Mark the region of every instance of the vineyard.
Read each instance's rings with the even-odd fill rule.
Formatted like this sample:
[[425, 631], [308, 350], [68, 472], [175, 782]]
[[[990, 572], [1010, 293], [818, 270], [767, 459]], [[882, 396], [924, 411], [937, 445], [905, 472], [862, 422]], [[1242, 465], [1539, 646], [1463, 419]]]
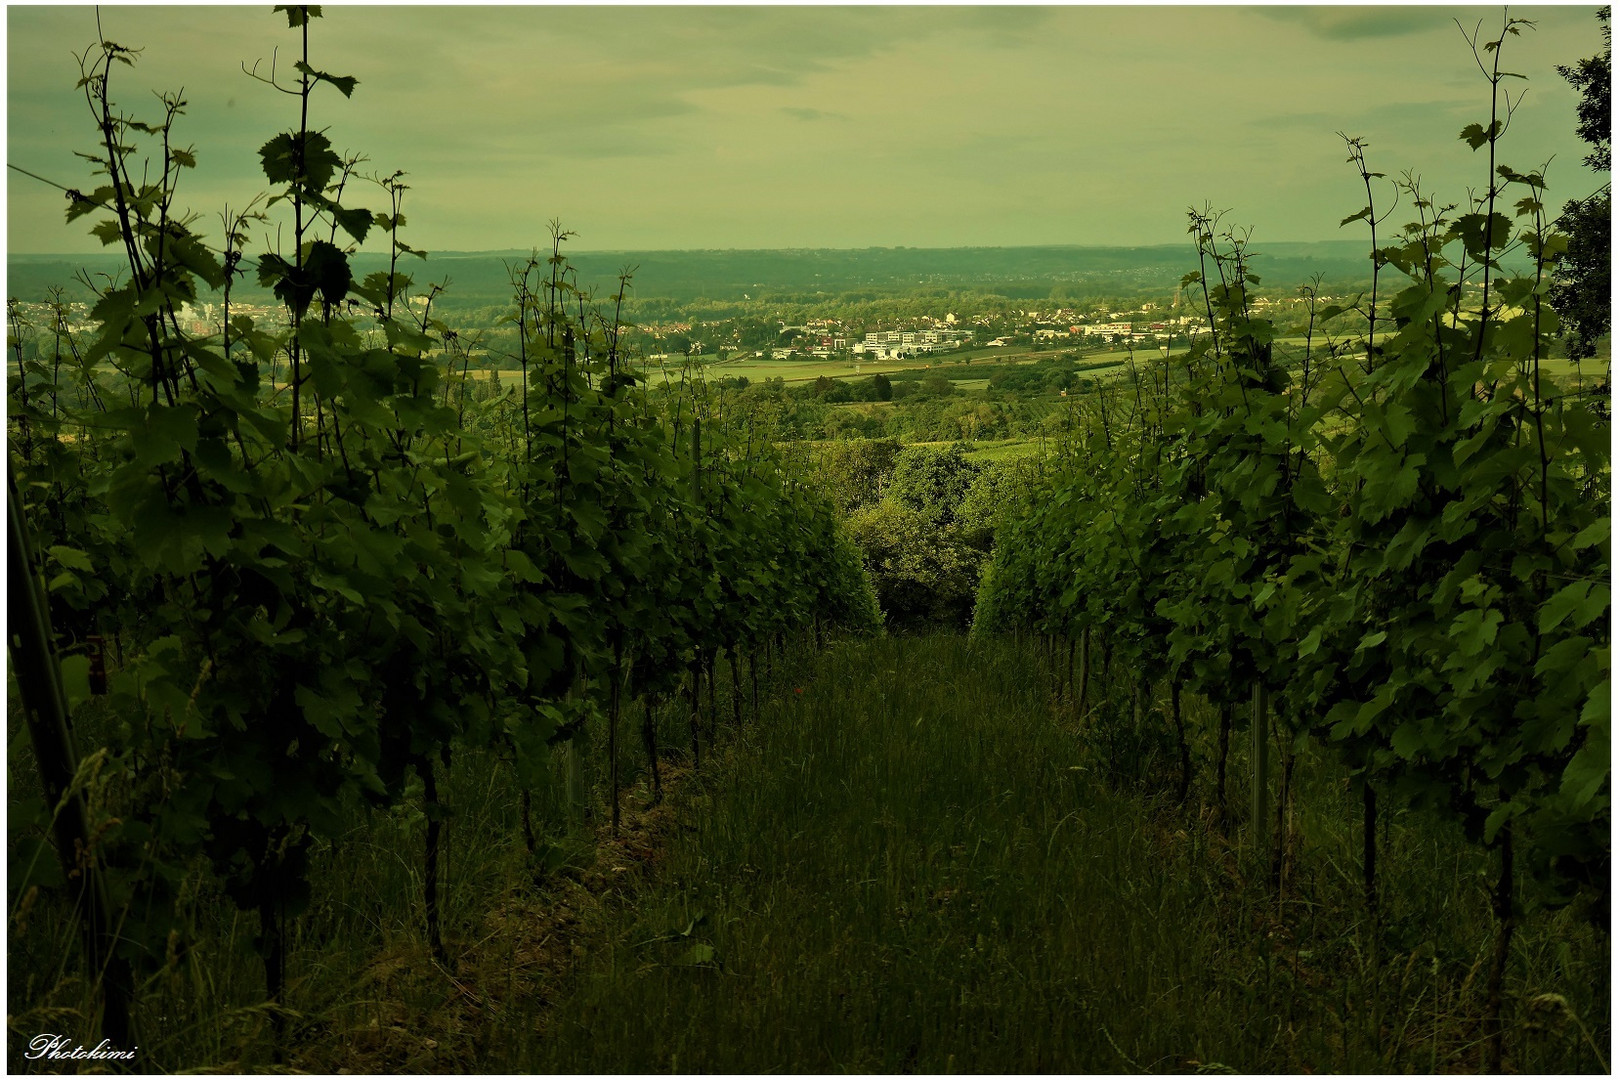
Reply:
[[[67, 192], [68, 216], [126, 258], [127, 273], [94, 282], [93, 335], [8, 314], [8, 500], [13, 724], [8, 732], [9, 1069], [62, 1068], [26, 1054], [39, 1033], [140, 1052], [136, 1069], [450, 1069], [1020, 1071], [1215, 1068], [1607, 1068], [1608, 1017], [1565, 985], [1608, 967], [1610, 396], [1607, 361], [1544, 371], [1563, 330], [1551, 299], [1566, 246], [1540, 174], [1507, 167], [1503, 53], [1520, 24], [1475, 47], [1492, 111], [1461, 134], [1481, 159], [1481, 189], [1459, 205], [1374, 171], [1362, 139], [1344, 141], [1367, 202], [1344, 223], [1369, 230], [1373, 288], [1352, 302], [1317, 301], [1299, 349], [1254, 306], [1246, 234], [1213, 210], [1192, 211], [1186, 297], [1209, 323], [1186, 354], [1128, 361], [1121, 376], [1070, 398], [1064, 443], [1004, 492], [969, 640], [887, 637], [870, 563], [804, 454], [784, 453], [711, 394], [697, 371], [650, 385], [620, 339], [630, 267], [605, 297], [578, 280], [559, 225], [545, 250], [508, 266], [519, 379], [481, 389], [470, 342], [433, 314], [443, 287], [414, 280], [404, 173], [372, 173], [323, 134], [320, 112], [359, 91], [355, 79], [318, 70], [309, 7], [284, 11], [297, 79], [261, 78], [298, 116], [258, 151], [270, 193], [224, 214], [214, 243], [183, 206], [185, 101], [171, 94], [146, 122], [117, 106], [117, 75], [137, 54], [103, 40], [80, 58], [96, 186]], [[1106, 857], [1120, 882], [1152, 879], [1165, 926], [1207, 918], [1206, 901], [1277, 939], [1338, 919], [1355, 925], [1356, 1006], [1346, 989], [1338, 1041], [1280, 1047], [1249, 1030], [1296, 992], [1265, 944], [1266, 990], [1232, 1007], [1233, 1044], [1162, 1018], [1135, 1031], [1097, 1010], [1111, 942], [1175, 967], [1135, 914], [1141, 896], [1085, 878]], [[1444, 922], [1449, 902], [1410, 898], [1431, 845], [1477, 876], [1472, 898], [1493, 923], [1485, 949], [1410, 940], [1417, 917]], [[555, 1023], [507, 1024], [528, 971], [575, 970], [585, 988]], [[517, 922], [593, 942], [590, 958], [484, 961]], [[386, 1002], [342, 1000], [357, 967], [379, 994], [435, 999], [432, 1048]], [[924, 918], [960, 950], [936, 949], [907, 1013], [879, 991], [928, 949]], [[560, 879], [598, 894], [584, 929], [543, 908]], [[1426, 994], [1398, 971], [1433, 963], [1431, 1057], [1406, 1034]], [[232, 313], [232, 289], [249, 276], [284, 305], [277, 321]], [[752, 971], [766, 988], [746, 1022], [710, 980]], [[668, 849], [677, 898], [614, 876]], [[817, 1039], [793, 1043], [793, 972], [814, 988]], [[819, 919], [846, 969], [780, 943]], [[222, 334], [196, 334], [181, 313], [206, 295], [225, 308]], [[1043, 935], [1081, 934], [1083, 907], [1118, 936], [1048, 951]], [[1111, 838], [1106, 854], [1057, 838], [1075, 818]], [[1535, 1009], [1563, 1023], [1555, 1050], [1522, 1034]], [[389, 267], [357, 279], [350, 257], [381, 244]], [[968, 846], [1005, 841], [1008, 862], [984, 870]], [[1140, 1016], [1159, 1015], [1147, 980], [1127, 987]], [[535, 1031], [620, 1031], [582, 1046]], [[976, 1024], [992, 1034], [971, 1054], [950, 1041]], [[1055, 1001], [1090, 1019], [1062, 1036]], [[797, 958], [786, 976], [757, 959], [775, 949]], [[1389, 188], [1415, 220], [1390, 229]], [[689, 1041], [688, 1003], [713, 1036]], [[697, 927], [739, 895], [734, 920]], [[1249, 963], [1225, 941], [1214, 964]], [[749, 1031], [779, 1039], [757, 1059]], [[771, 874], [792, 887], [756, 898]]]
[[[741, 444], [708, 424], [700, 386], [668, 416], [654, 414], [617, 344], [617, 323], [578, 288], [559, 249], [513, 268], [513, 319], [522, 341], [522, 389], [485, 407], [468, 400], [461, 344], [432, 319], [432, 289], [419, 297], [399, 262], [416, 254], [402, 238], [404, 185], [396, 174], [375, 179], [376, 211], [355, 205], [361, 178], [306, 121], [317, 88], [352, 93], [353, 81], [298, 63], [300, 126], [268, 141], [260, 153], [274, 196], [228, 217], [224, 251], [210, 250], [175, 209], [181, 174], [195, 159], [172, 140], [184, 102], [170, 97], [158, 123], [127, 120], [112, 102], [112, 78], [130, 52], [109, 42], [86, 55], [83, 85], [104, 139], [91, 158], [105, 183], [73, 198], [68, 219], [100, 213], [95, 234], [128, 254], [129, 277], [106, 288], [93, 314], [102, 331], [86, 346], [58, 333], [43, 359], [24, 360], [11, 384], [13, 587], [33, 613], [15, 663], [35, 759], [12, 767], [44, 779], [30, 818], [11, 817], [13, 882], [31, 881], [21, 906], [76, 881], [83, 892], [85, 995], [99, 983], [102, 1034], [118, 1047], [130, 1044], [139, 986], [185, 962], [200, 864], [234, 903], [257, 918], [267, 1001], [283, 992], [288, 926], [308, 907], [311, 850], [340, 841], [346, 811], [359, 801], [383, 812], [409, 801], [428, 818], [422, 861], [426, 934], [442, 959], [438, 911], [439, 775], [459, 752], [482, 751], [515, 775], [523, 792], [559, 782], [583, 808], [582, 737], [605, 727], [612, 792], [628, 704], [690, 695], [692, 755], [700, 754], [697, 695], [723, 655], [734, 677], [799, 635], [876, 628], [877, 606], [828, 503], [780, 468], [769, 446]], [[284, 330], [229, 316], [223, 341], [188, 336], [176, 312], [206, 287], [229, 301], [236, 275], [252, 272], [287, 305]], [[247, 232], [276, 204], [291, 214], [291, 256], [244, 254]], [[381, 235], [394, 253], [392, 269], [353, 281], [340, 241]], [[144, 139], [161, 145], [153, 180], [136, 155]], [[288, 21], [307, 46], [307, 15], [294, 8]]]
[[[1034, 631], [1066, 653], [1065, 680], [1080, 646], [1078, 697], [1083, 701], [1094, 657], [1132, 672], [1131, 723], [1141, 729], [1144, 698], [1161, 682], [1168, 690], [1164, 720], [1180, 756], [1179, 800], [1193, 781], [1182, 695], [1191, 692], [1218, 706], [1216, 807], [1223, 814], [1231, 739], [1248, 737], [1250, 756], [1249, 842], [1279, 880], [1289, 859], [1286, 817], [1297, 755], [1331, 754], [1362, 797], [1364, 904], [1375, 913], [1379, 902], [1377, 820], [1396, 808], [1425, 807], [1452, 817], [1498, 860], [1491, 889], [1498, 934], [1488, 976], [1492, 1068], [1500, 1072], [1503, 977], [1521, 904], [1558, 906], [1580, 896], [1606, 909], [1609, 877], [1609, 388], [1606, 368], [1556, 385], [1541, 372], [1559, 328], [1548, 298], [1552, 264], [1567, 242], [1550, 227], [1543, 176], [1498, 164], [1503, 136], [1501, 46], [1520, 29], [1512, 20], [1475, 54], [1491, 87], [1491, 117], [1461, 134], [1486, 159], [1482, 192], [1462, 207], [1444, 204], [1410, 175], [1395, 185], [1415, 219], [1390, 235], [1362, 140], [1344, 140], [1369, 201], [1344, 221], [1368, 226], [1375, 274], [1361, 334], [1312, 342], [1288, 369], [1272, 360], [1273, 325], [1251, 312], [1245, 236], [1208, 212], [1189, 213], [1200, 266], [1183, 281], [1203, 297], [1212, 333], [1189, 352], [1101, 393], [1077, 418], [1069, 468], [1002, 537], [979, 601], [976, 629]], [[1528, 277], [1501, 270], [1513, 251], [1533, 260]], [[1312, 303], [1310, 328], [1346, 309]]]

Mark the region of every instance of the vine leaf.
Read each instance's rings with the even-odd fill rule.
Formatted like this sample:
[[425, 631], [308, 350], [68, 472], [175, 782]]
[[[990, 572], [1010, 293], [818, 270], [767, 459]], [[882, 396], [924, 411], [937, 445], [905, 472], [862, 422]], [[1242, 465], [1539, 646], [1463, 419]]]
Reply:
[[322, 17], [322, 10], [320, 5], [275, 5], [272, 13], [279, 12], [287, 15], [289, 28], [298, 28], [306, 25], [308, 19]]
[[335, 76], [325, 72], [314, 69], [301, 59], [294, 64], [295, 69], [314, 80], [328, 83], [332, 85], [346, 98], [351, 97], [354, 89], [358, 83], [358, 79], [351, 76]]
[[1592, 803], [1609, 778], [1611, 772], [1610, 697], [1610, 680], [1605, 679], [1594, 687], [1580, 717], [1579, 725], [1587, 729], [1587, 740], [1573, 757], [1563, 773], [1560, 791], [1579, 807], [1586, 807]]
[[1489, 130], [1477, 123], [1467, 125], [1460, 134], [1459, 138], [1468, 143], [1471, 148], [1476, 150], [1502, 133], [1503, 126], [1501, 121], [1493, 121]]
[[335, 172], [342, 164], [342, 159], [332, 148], [329, 138], [319, 132], [303, 132], [301, 139], [297, 134], [284, 132], [269, 140], [259, 151], [265, 176], [273, 183], [295, 185], [313, 192], [320, 192], [330, 183]]
[[1541, 606], [1538, 625], [1540, 633], [1548, 634], [1567, 619], [1572, 619], [1572, 629], [1579, 629], [1598, 617], [1609, 605], [1609, 591], [1607, 587], [1590, 582], [1581, 581], [1564, 586]]

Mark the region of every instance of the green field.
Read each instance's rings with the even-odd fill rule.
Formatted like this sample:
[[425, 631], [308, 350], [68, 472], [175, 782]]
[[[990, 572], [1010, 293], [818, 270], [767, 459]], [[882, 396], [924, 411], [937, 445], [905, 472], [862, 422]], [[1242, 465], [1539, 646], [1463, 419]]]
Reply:
[[[1047, 448], [1040, 439], [1006, 439], [1008, 440], [984, 441], [969, 444], [974, 448], [964, 455], [967, 460], [981, 462], [992, 462], [1024, 457], [1040, 457]], [[942, 449], [957, 444], [945, 441], [916, 442], [908, 445]]]
[[[1014, 350], [981, 348], [906, 360], [855, 363], [840, 359], [799, 359], [777, 360], [752, 356], [705, 363], [701, 366], [707, 378], [745, 377], [752, 381], [780, 378], [789, 383], [808, 381], [821, 377], [853, 379], [906, 371], [941, 371], [958, 372], [963, 365], [986, 369], [985, 383], [996, 366], [1007, 364], [1027, 364], [1077, 351], [1071, 347], [1035, 350], [1024, 348]], [[1123, 363], [1128, 354], [1123, 351], [1082, 353], [1081, 365]], [[671, 362], [663, 365], [649, 365], [647, 369], [654, 379], [679, 379], [681, 365]]]
[[[779, 360], [751, 357], [693, 364], [707, 380], [744, 377], [753, 383], [778, 378], [789, 384], [804, 383], [823, 377], [848, 380], [865, 379], [880, 373], [888, 375], [905, 372], [946, 374], [960, 393], [985, 391], [996, 368], [1008, 365], [1027, 365], [1076, 351], [1071, 347], [1043, 350], [976, 349], [905, 361], [854, 364], [846, 360], [827, 359]], [[1112, 350], [1080, 353], [1077, 363], [1080, 377], [1105, 381], [1121, 375], [1132, 358], [1143, 364], [1162, 359], [1162, 354], [1152, 351]], [[1600, 355], [1579, 364], [1562, 358], [1542, 361], [1543, 374], [1562, 383], [1572, 383], [1579, 373], [1588, 384], [1608, 373], [1608, 338], [1599, 341]], [[652, 385], [681, 381], [688, 365], [672, 361], [643, 367]], [[501, 370], [500, 377], [506, 386], [517, 386], [521, 375], [515, 370]], [[1294, 349], [1303, 349], [1304, 337], [1285, 337], [1276, 339], [1279, 344]], [[490, 370], [473, 366], [467, 373], [473, 380], [489, 380]], [[1313, 350], [1323, 348], [1322, 338], [1313, 341]]]

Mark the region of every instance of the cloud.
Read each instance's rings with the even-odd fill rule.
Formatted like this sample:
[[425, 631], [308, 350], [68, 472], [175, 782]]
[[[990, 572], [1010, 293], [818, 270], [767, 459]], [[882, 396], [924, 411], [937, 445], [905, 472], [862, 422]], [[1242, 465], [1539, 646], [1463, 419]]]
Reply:
[[1412, 6], [1352, 7], [1293, 7], [1266, 6], [1250, 9], [1266, 18], [1303, 27], [1314, 36], [1329, 41], [1348, 41], [1405, 36], [1433, 31], [1437, 25], [1447, 25], [1460, 9]]
[[1051, 28], [1055, 12], [1049, 7], [997, 6], [991, 8], [973, 7], [961, 8], [951, 13], [954, 27], [970, 34], [981, 44], [1002, 48], [1018, 48], [1036, 42]]
[[782, 107], [780, 111], [800, 121], [809, 122], [820, 120], [848, 120], [847, 115], [813, 108], [791, 107]]
[[[917, 243], [1174, 238], [1187, 201], [1260, 208], [1275, 230], [1328, 233], [1358, 197], [1335, 130], [1371, 138], [1377, 169], [1422, 166], [1444, 190], [1461, 190], [1482, 166], [1454, 134], [1480, 111], [1480, 77], [1452, 19], [1499, 28], [1501, 11], [1485, 7], [1375, 8], [759, 6], [726, 7], [438, 6], [332, 5], [311, 29], [311, 66], [360, 79], [352, 101], [323, 86], [311, 104], [311, 120], [341, 148], [367, 152], [378, 171], [407, 170], [417, 245], [461, 249], [527, 243], [557, 213], [598, 243], [646, 247]], [[108, 6], [100, 14], [109, 38], [146, 49], [136, 69], [118, 69], [117, 101], [142, 119], [153, 119], [149, 89], [185, 88], [191, 105], [175, 134], [200, 152], [180, 197], [205, 210], [263, 189], [257, 147], [298, 120], [297, 102], [249, 80], [240, 66], [276, 56], [283, 78], [302, 42], [265, 8]], [[8, 159], [67, 185], [84, 186], [90, 169], [71, 152], [93, 148], [95, 130], [75, 81], [74, 52], [95, 38], [92, 8], [8, 8]], [[1574, 95], [1551, 69], [1602, 48], [1590, 8], [1542, 7], [1529, 11], [1538, 29], [1512, 41], [1510, 67], [1531, 74], [1534, 89], [1513, 129], [1517, 161], [1580, 160], [1572, 119]], [[14, 178], [8, 214], [14, 251], [95, 245], [79, 225], [63, 229], [61, 192]], [[1242, 92], [1226, 92], [1246, 56]]]

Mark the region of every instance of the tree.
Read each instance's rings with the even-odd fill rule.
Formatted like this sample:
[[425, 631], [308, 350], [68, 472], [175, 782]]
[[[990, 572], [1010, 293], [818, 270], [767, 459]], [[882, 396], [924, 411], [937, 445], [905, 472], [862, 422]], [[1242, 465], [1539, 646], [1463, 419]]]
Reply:
[[1594, 149], [1583, 161], [1594, 170], [1605, 171], [1610, 169], [1611, 81], [1611, 48], [1610, 11], [1606, 6], [1595, 13], [1601, 23], [1604, 46], [1602, 54], [1586, 58], [1573, 66], [1559, 65], [1557, 71], [1583, 95], [1577, 109], [1577, 134]]
[[857, 510], [846, 519], [847, 530], [860, 551], [888, 625], [909, 630], [931, 625], [966, 626], [971, 616], [984, 556], [964, 543], [953, 530], [932, 523], [925, 514], [889, 498]]
[[[1550, 301], [1564, 321], [1569, 355], [1577, 359], [1595, 355], [1595, 342], [1610, 327], [1610, 229], [1611, 195], [1607, 185], [1587, 199], [1566, 202], [1560, 225], [1569, 238], [1568, 248], [1554, 266]], [[1611, 32], [1609, 8], [1596, 13], [1603, 26], [1603, 51], [1572, 66], [1559, 65], [1558, 72], [1582, 94], [1577, 110], [1577, 134], [1593, 148], [1584, 160], [1594, 170], [1607, 171], [1610, 167]]]
[[883, 496], [901, 448], [895, 439], [870, 439], [837, 444], [825, 448], [816, 466], [817, 486], [832, 498], [840, 513], [847, 514], [878, 502]]
[[954, 520], [957, 509], [983, 466], [964, 457], [969, 448], [961, 443], [943, 449], [915, 446], [905, 448], [895, 458], [890, 487], [892, 497], [936, 526], [947, 526]]
[[1022, 505], [1021, 499], [1031, 491], [1040, 471], [1036, 458], [1016, 457], [989, 464], [976, 475], [956, 510], [955, 526], [962, 541], [970, 547], [987, 555], [992, 551], [997, 531], [1009, 515], [1017, 513]]

